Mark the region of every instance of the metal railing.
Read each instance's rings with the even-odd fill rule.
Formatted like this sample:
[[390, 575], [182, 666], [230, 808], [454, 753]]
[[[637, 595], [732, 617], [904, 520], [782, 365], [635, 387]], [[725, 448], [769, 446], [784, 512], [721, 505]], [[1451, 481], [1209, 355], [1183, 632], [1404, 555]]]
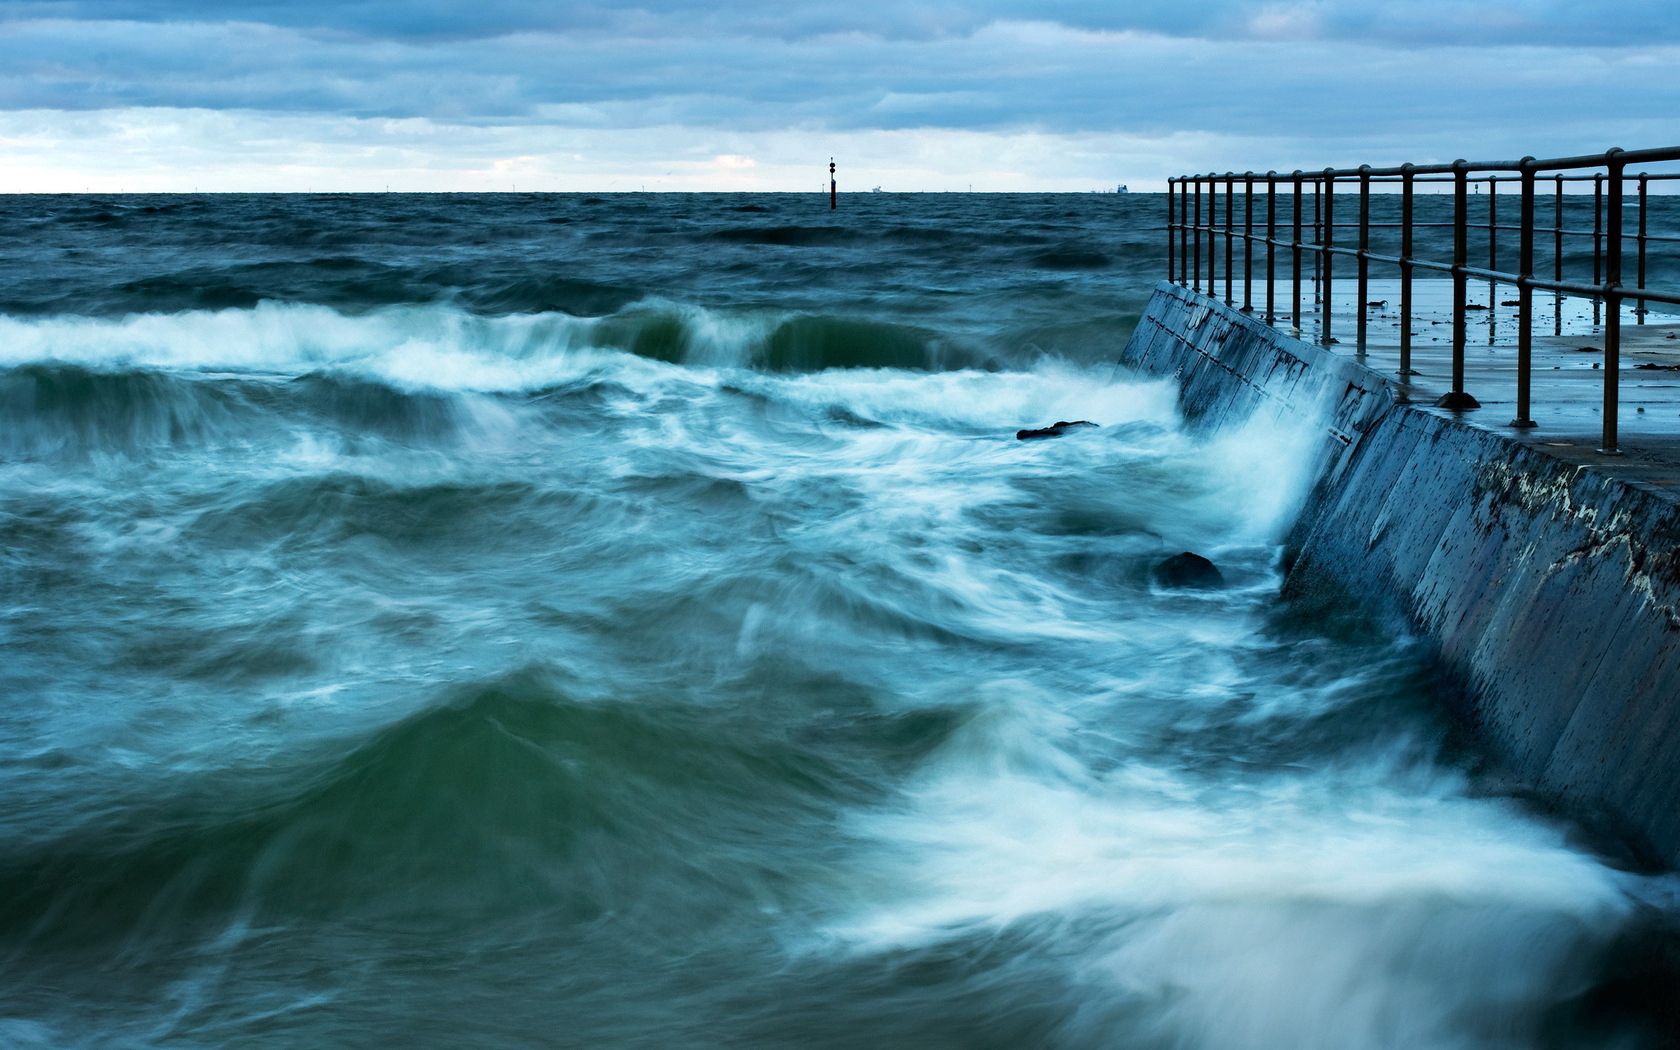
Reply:
[[[1363, 355], [1367, 342], [1367, 294], [1371, 263], [1397, 267], [1400, 281], [1399, 376], [1412, 376], [1413, 280], [1418, 271], [1442, 274], [1452, 279], [1452, 387], [1436, 404], [1458, 412], [1481, 407], [1465, 389], [1468, 283], [1473, 278], [1518, 289], [1516, 413], [1509, 426], [1530, 428], [1535, 290], [1589, 298], [1603, 336], [1603, 429], [1600, 453], [1618, 454], [1619, 374], [1623, 304], [1634, 301], [1636, 323], [1643, 324], [1648, 303], [1680, 305], [1680, 290], [1647, 286], [1647, 263], [1650, 244], [1680, 244], [1680, 237], [1651, 232], [1648, 225], [1650, 185], [1680, 178], [1680, 173], [1629, 173], [1629, 167], [1680, 161], [1680, 146], [1539, 160], [1532, 157], [1511, 161], [1325, 169], [1321, 172], [1209, 173], [1168, 179], [1167, 277], [1183, 286], [1216, 298], [1221, 276], [1225, 303], [1235, 308], [1236, 244], [1241, 244], [1242, 311], [1254, 313], [1255, 246], [1265, 246], [1264, 320], [1276, 324], [1279, 255], [1289, 264], [1293, 327], [1302, 330], [1303, 276], [1309, 255], [1322, 344], [1333, 344], [1333, 305], [1337, 259], [1353, 259], [1357, 271], [1357, 350]], [[1416, 187], [1429, 183], [1451, 183], [1452, 222], [1416, 222]], [[1591, 182], [1594, 220], [1590, 230], [1565, 226], [1565, 184]], [[1452, 229], [1452, 261], [1417, 257], [1415, 242], [1417, 230]], [[1392, 223], [1371, 222], [1372, 187], [1399, 184], [1401, 219]], [[1565, 277], [1565, 239], [1591, 239], [1593, 277]], [[1513, 181], [1519, 185], [1519, 220], [1513, 224], [1500, 224], [1498, 187]], [[1337, 187], [1357, 185], [1358, 222], [1336, 221]], [[1518, 270], [1499, 269], [1499, 233], [1518, 234]], [[1543, 227], [1536, 222], [1537, 187], [1543, 182], [1553, 191], [1553, 223]], [[1535, 272], [1536, 237], [1552, 237], [1552, 274], [1544, 278]], [[1630, 238], [1624, 229], [1626, 186], [1637, 185], [1637, 231]], [[1486, 232], [1488, 266], [1470, 265], [1470, 231]], [[1372, 250], [1372, 230], [1399, 231], [1397, 255]], [[1471, 185], [1488, 188], [1485, 221], [1472, 221], [1469, 203]], [[1636, 245], [1636, 281], [1624, 282], [1625, 241]], [[1287, 237], [1279, 237], [1280, 189], [1288, 196]], [[1338, 244], [1338, 232], [1357, 231], [1357, 245]], [[1257, 232], [1256, 199], [1263, 203], [1263, 229]], [[1309, 217], [1304, 204], [1309, 189], [1313, 204]], [[1554, 319], [1561, 335], [1562, 308]]]

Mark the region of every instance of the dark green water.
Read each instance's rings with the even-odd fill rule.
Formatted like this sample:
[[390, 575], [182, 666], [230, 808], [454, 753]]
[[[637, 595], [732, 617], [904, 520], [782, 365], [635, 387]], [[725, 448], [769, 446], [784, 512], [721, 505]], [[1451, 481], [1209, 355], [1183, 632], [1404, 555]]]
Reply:
[[[404, 197], [366, 198], [4, 198], [0, 207], [0, 1045], [31, 1047], [1487, 1047], [1635, 1045], [1591, 1004], [1627, 964], [1625, 940], [1660, 916], [1669, 882], [1627, 873], [1512, 797], [1451, 740], [1427, 662], [1403, 634], [1310, 616], [1277, 600], [1279, 543], [1301, 492], [1313, 421], [1196, 437], [1179, 426], [1173, 389], [1111, 365], [1161, 266], [1159, 197], [866, 196], [834, 216], [803, 197]], [[1214, 557], [1231, 586], [1215, 593], [1161, 590], [1150, 568], [1184, 548]], [[1056, 441], [1015, 442], [1014, 429], [1081, 417], [1103, 425]]]

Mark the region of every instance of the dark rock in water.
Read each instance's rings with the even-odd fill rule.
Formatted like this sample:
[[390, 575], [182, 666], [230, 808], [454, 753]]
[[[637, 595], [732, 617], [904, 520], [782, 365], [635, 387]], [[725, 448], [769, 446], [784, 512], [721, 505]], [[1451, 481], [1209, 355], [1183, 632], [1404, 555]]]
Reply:
[[1069, 429], [1088, 427], [1096, 428], [1098, 424], [1083, 420], [1076, 421], [1059, 421], [1050, 426], [1042, 428], [1017, 430], [1016, 436], [1018, 440], [1030, 440], [1063, 436]]
[[1194, 589], [1216, 589], [1224, 586], [1224, 579], [1217, 567], [1205, 557], [1186, 551], [1168, 558], [1156, 566], [1153, 576], [1161, 586]]

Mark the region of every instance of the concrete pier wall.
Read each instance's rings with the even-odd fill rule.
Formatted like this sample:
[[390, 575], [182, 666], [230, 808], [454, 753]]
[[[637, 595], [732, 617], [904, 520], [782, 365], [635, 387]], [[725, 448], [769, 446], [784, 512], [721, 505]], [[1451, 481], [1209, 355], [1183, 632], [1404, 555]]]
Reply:
[[1213, 427], [1261, 413], [1322, 419], [1325, 429], [1318, 477], [1289, 538], [1288, 593], [1303, 597], [1327, 589], [1372, 611], [1401, 615], [1434, 644], [1445, 669], [1463, 686], [1460, 714], [1498, 762], [1539, 792], [1659, 861], [1680, 866], [1680, 505], [1666, 495], [1610, 476], [1591, 464], [1568, 462], [1535, 443], [1469, 424], [1432, 408], [1405, 403], [1391, 382], [1347, 355], [1324, 351], [1175, 285], [1161, 284], [1121, 358], [1142, 372], [1178, 377], [1185, 416], [1195, 425]]

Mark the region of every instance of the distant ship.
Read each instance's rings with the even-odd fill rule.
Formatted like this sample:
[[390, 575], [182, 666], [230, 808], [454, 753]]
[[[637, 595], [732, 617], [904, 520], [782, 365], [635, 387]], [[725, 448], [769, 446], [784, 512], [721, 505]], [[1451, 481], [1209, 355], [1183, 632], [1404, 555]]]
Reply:
[[883, 192], [882, 188], [877, 185], [872, 188], [871, 192], [875, 193], [879, 193]]
[[1120, 184], [1116, 192], [1120, 194], [1129, 194], [1129, 189], [1126, 184]]

